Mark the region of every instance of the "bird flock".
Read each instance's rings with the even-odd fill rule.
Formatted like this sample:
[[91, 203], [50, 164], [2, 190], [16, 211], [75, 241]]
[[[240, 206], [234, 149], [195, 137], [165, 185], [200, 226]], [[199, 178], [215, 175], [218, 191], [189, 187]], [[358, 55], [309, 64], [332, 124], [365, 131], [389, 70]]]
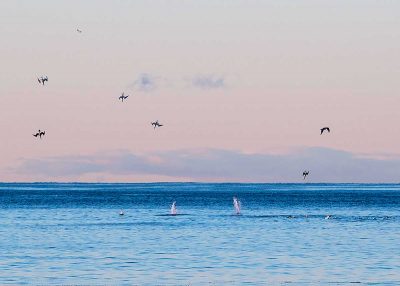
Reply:
[[[48, 76], [41, 76], [37, 78], [38, 82], [43, 86], [44, 86], [46, 82], [50, 81], [49, 80]], [[40, 128], [37, 133], [31, 134], [36, 138], [42, 139], [42, 135], [43, 137], [45, 135], [45, 131], [41, 131]], [[130, 96], [125, 94], [123, 91], [122, 94], [117, 98], [122, 102], [123, 102]], [[151, 122], [151, 125], [154, 126], [154, 130], [158, 127], [162, 127], [163, 125], [164, 124], [160, 124], [158, 120], [154, 122]], [[75, 30], [79, 33], [82, 33], [82, 30], [78, 28]]]
[[[49, 81], [49, 80], [48, 76], [42, 76], [37, 78], [38, 82], [43, 86], [45, 86], [45, 83]], [[41, 131], [40, 129], [35, 133], [32, 135], [36, 138], [42, 139], [42, 137], [46, 135], [45, 131]], [[151, 122], [151, 126], [152, 125], [154, 130], [165, 125], [161, 124], [160, 124], [158, 120]], [[125, 95], [125, 92], [121, 92], [123, 93], [117, 98], [123, 103], [125, 99], [126, 100], [128, 99], [129, 95]], [[330, 128], [325, 126], [320, 129], [320, 135], [323, 135], [325, 132], [330, 133]], [[309, 170], [304, 170], [302, 174], [304, 180], [309, 176], [310, 172]], [[82, 29], [77, 28], [76, 30], [78, 33], [82, 33]]]

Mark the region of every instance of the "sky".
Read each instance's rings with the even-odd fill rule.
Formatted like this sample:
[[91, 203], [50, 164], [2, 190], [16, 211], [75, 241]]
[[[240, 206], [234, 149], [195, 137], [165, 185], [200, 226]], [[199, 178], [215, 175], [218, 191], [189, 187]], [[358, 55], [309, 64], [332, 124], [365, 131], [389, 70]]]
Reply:
[[[400, 1], [321, 1], [201, 0], [98, 1], [2, 0], [0, 6], [0, 127], [3, 131], [0, 142], [0, 181], [28, 181], [137, 182], [169, 181], [234, 182], [301, 182], [303, 170], [310, 170], [309, 182], [400, 182], [400, 172], [400, 40]], [[47, 131], [42, 140], [31, 136], [39, 129]], [[39, 76], [48, 76], [49, 80], [44, 87], [36, 81]], [[163, 126], [155, 131], [149, 123], [158, 119]], [[320, 135], [319, 129], [325, 126], [331, 127], [331, 133]], [[131, 96], [122, 103], [118, 99], [122, 91]]]

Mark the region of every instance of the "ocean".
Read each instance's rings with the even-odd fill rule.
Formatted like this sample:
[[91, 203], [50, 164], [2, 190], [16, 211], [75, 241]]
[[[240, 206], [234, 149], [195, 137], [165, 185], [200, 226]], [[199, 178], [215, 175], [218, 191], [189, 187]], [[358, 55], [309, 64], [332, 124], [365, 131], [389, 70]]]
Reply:
[[[26, 183], [0, 183], [0, 284], [136, 285], [355, 285], [400, 285], [400, 184], [256, 184], [151, 183], [145, 184]], [[241, 206], [241, 214], [237, 215], [233, 206], [233, 197], [237, 197]], [[176, 200], [177, 216], [169, 215], [172, 202]], [[122, 209], [125, 215], [118, 215]]]

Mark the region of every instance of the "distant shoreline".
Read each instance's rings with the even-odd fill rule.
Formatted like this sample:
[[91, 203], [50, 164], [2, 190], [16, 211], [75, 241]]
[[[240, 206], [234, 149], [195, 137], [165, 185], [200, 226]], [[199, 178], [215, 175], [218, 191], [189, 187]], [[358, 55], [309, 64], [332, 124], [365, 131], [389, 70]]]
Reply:
[[169, 182], [80, 182], [46, 181], [42, 182], [39, 181], [35, 182], [0, 182], [0, 184], [113, 184], [124, 185], [147, 184], [172, 184], [187, 184], [210, 185], [224, 185], [228, 184], [243, 185], [399, 185], [400, 182], [378, 182], [374, 183], [368, 182], [339, 182], [341, 183], [333, 182], [187, 182], [183, 181]]

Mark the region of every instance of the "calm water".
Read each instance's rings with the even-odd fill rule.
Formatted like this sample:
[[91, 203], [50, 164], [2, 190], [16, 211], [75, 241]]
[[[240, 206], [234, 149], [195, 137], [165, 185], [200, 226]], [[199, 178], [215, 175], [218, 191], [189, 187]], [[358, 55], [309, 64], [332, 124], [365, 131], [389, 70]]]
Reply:
[[[400, 285], [400, 185], [316, 184], [183, 184], [0, 184], [0, 284], [97, 284], [182, 285], [245, 285], [318, 284], [341, 285], [349, 283]], [[242, 216], [235, 216], [232, 202], [232, 196], [237, 196], [242, 203]], [[176, 199], [179, 216], [168, 216], [170, 205]], [[120, 209], [124, 209], [125, 215], [119, 216]], [[332, 215], [332, 219], [324, 219], [327, 214]]]

